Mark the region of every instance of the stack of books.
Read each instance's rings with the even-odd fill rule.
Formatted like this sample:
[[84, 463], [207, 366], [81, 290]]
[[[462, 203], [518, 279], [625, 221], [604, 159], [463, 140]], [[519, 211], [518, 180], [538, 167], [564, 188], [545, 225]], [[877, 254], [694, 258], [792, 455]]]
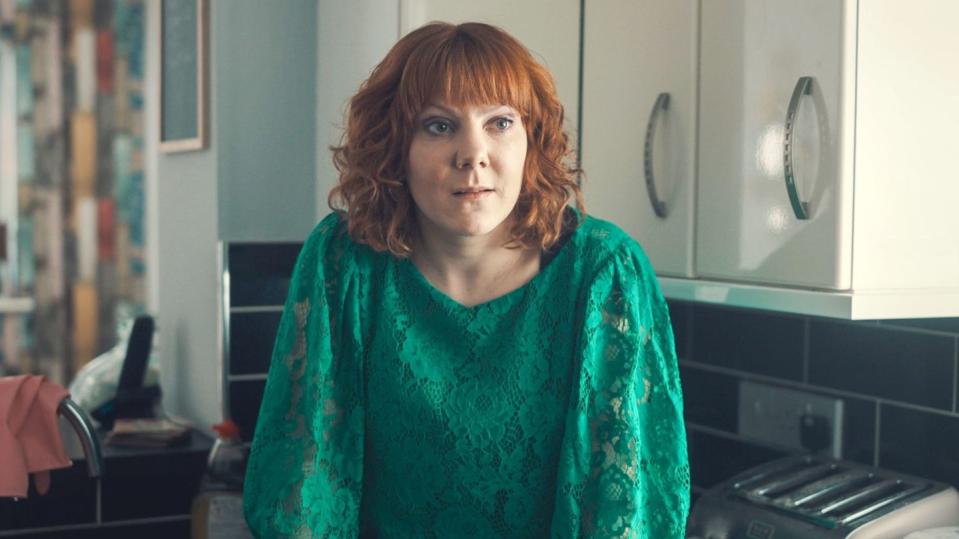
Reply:
[[188, 444], [190, 440], [190, 427], [167, 419], [152, 418], [148, 419], [117, 419], [114, 423], [113, 429], [107, 434], [104, 441], [107, 445], [119, 447], [154, 448], [170, 447]]

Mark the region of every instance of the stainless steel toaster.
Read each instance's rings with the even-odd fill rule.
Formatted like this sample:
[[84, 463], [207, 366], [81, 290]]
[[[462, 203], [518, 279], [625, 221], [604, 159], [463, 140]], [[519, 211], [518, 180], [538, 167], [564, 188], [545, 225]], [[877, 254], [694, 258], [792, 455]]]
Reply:
[[706, 491], [694, 504], [687, 530], [687, 539], [816, 539], [821, 538], [900, 539], [908, 533], [933, 527], [959, 524], [959, 493], [947, 484], [834, 459], [797, 455], [764, 464], [740, 474]]

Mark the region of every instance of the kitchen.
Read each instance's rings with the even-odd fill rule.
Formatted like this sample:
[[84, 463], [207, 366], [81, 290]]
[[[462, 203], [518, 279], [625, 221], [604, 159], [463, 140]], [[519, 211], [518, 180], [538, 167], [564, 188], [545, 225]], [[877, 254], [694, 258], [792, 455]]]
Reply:
[[[241, 275], [271, 291], [293, 264], [289, 257], [317, 221], [327, 213], [326, 196], [336, 177], [327, 147], [338, 142], [344, 102], [399, 36], [430, 20], [484, 20], [505, 28], [534, 50], [555, 75], [570, 129], [578, 137], [587, 211], [629, 230], [647, 251], [669, 301], [684, 394], [693, 499], [741, 471], [802, 450], [805, 441], [847, 461], [959, 486], [957, 364], [959, 363], [959, 220], [952, 203], [958, 196], [948, 144], [959, 124], [959, 78], [948, 68], [950, 52], [957, 49], [947, 21], [955, 20], [956, 7], [946, 0], [905, 6], [893, 2], [209, 2], [208, 133], [202, 150], [163, 152], [155, 135], [159, 124], [160, 2], [145, 2], [144, 165], [148, 310], [157, 316], [163, 408], [202, 427], [232, 416], [248, 436], [254, 422], [266, 374], [262, 359], [250, 361], [236, 352], [269, 350], [279, 300], [272, 294], [240, 300], [230, 296]], [[813, 423], [825, 417], [829, 428], [810, 443], [795, 408], [786, 408], [769, 424], [751, 427], [748, 420], [764, 421], [757, 409], [782, 401], [784, 395], [816, 403]], [[151, 517], [180, 527], [189, 518], [189, 497]], [[95, 521], [92, 511], [29, 536], [52, 537]], [[117, 520], [132, 529], [148, 528], [147, 516], [129, 516]], [[273, 255], [252, 254], [251, 248], [272, 244]]]

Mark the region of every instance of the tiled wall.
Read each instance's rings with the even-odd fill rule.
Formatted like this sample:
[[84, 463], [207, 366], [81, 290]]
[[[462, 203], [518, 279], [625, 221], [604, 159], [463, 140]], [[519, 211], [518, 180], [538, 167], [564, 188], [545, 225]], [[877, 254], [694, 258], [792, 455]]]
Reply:
[[784, 454], [782, 450], [737, 435], [738, 383], [744, 379], [843, 398], [844, 402], [843, 458], [959, 485], [959, 411], [956, 400], [959, 353], [959, 319], [897, 320], [854, 322], [676, 302], [670, 303], [683, 383], [694, 495], [743, 469]]
[[228, 286], [223, 295], [229, 301], [223, 314], [225, 321], [224, 363], [227, 413], [240, 427], [242, 437], [247, 441], [251, 440], [264, 388], [273, 346], [295, 261], [302, 243], [245, 242], [228, 244], [224, 249], [224, 259], [220, 265], [229, 272]]

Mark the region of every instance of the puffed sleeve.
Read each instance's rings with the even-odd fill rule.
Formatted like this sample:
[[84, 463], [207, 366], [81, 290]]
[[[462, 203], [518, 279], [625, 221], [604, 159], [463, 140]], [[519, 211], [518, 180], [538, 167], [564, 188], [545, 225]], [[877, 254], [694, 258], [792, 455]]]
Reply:
[[585, 295], [585, 313], [579, 345], [579, 372], [575, 375], [557, 477], [556, 505], [552, 522], [553, 537], [621, 537], [651, 539], [683, 538], [689, 505], [689, 470], [681, 390], [669, 313], [650, 266], [638, 244], [629, 239], [614, 251], [592, 279]]
[[338, 219], [333, 214], [318, 225], [305, 244], [297, 260], [275, 343], [264, 394], [249, 458], [244, 489], [244, 512], [252, 533], [259, 538], [299, 537], [357, 537], [362, 480], [363, 446], [363, 401], [360, 362], [352, 360], [348, 340], [341, 338], [344, 319], [350, 319], [344, 307], [346, 286], [342, 282], [347, 271], [332, 238]]

